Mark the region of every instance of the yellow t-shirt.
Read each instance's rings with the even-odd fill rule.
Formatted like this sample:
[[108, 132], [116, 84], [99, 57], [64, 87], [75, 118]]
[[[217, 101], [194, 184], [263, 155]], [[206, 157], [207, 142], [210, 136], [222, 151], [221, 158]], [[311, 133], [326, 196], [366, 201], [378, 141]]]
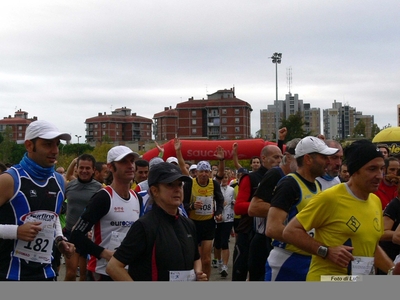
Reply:
[[[354, 248], [352, 254], [355, 256], [374, 257], [376, 247], [383, 232], [383, 227], [381, 203], [378, 197], [371, 193], [367, 200], [362, 200], [355, 197], [348, 188], [346, 183], [341, 183], [322, 192], [310, 200], [307, 206], [298, 213], [296, 217], [306, 230], [315, 229], [315, 239], [327, 246], [336, 246], [341, 245], [349, 240]], [[329, 260], [313, 255], [307, 277], [307, 281], [320, 281], [322, 275], [350, 275], [347, 268], [341, 268]]]
[[212, 219], [214, 215], [214, 187], [213, 180], [210, 178], [207, 186], [203, 187], [198, 184], [196, 179], [194, 177], [193, 182], [190, 203], [194, 203], [196, 200], [200, 200], [204, 203], [202, 209], [192, 210], [189, 213], [189, 218], [199, 221]]

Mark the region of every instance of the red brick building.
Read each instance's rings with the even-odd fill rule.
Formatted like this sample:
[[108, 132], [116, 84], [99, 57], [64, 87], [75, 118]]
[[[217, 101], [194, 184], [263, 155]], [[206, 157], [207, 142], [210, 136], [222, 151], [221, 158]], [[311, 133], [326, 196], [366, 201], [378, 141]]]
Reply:
[[85, 137], [87, 143], [91, 143], [101, 141], [106, 138], [115, 143], [119, 144], [123, 144], [127, 142], [140, 142], [138, 141], [146, 142], [152, 139], [152, 127], [153, 121], [151, 119], [136, 115], [136, 113], [131, 113], [131, 109], [124, 107], [113, 110], [110, 115], [100, 113], [95, 117], [89, 118], [85, 120], [86, 128], [86, 133]]
[[11, 128], [12, 140], [18, 143], [23, 143], [25, 139], [25, 132], [28, 125], [32, 122], [38, 119], [37, 118], [36, 116], [30, 119], [28, 117], [28, 112], [22, 111], [20, 108], [16, 113], [15, 111], [14, 117], [11, 117], [11, 115], [0, 120], [0, 133], [4, 135], [6, 131], [7, 128]]
[[154, 115], [154, 134], [156, 140], [169, 140], [177, 136], [182, 139], [193, 139], [197, 138], [214, 139], [246, 139], [251, 138], [251, 119], [250, 115], [252, 111], [251, 105], [247, 102], [236, 98], [234, 88], [221, 90], [209, 95], [207, 99], [196, 100], [192, 97], [185, 102], [178, 103], [175, 109], [169, 108], [165, 108], [163, 112], [158, 113]]

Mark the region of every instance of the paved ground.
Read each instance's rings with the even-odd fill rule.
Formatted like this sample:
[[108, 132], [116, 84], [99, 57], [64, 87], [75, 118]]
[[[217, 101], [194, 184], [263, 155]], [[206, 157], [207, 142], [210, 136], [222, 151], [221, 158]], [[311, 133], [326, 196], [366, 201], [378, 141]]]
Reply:
[[[232, 277], [232, 259], [234, 246], [235, 240], [236, 239], [232, 238], [230, 240], [230, 257], [228, 265], [228, 276], [225, 278], [221, 278], [217, 268], [212, 268], [210, 281], [231, 281]], [[62, 264], [60, 269], [60, 273], [58, 279], [59, 281], [63, 281], [65, 276], [65, 264]], [[79, 280], [79, 277], [77, 277], [77, 280]], [[213, 258], [213, 253], [212, 256]]]

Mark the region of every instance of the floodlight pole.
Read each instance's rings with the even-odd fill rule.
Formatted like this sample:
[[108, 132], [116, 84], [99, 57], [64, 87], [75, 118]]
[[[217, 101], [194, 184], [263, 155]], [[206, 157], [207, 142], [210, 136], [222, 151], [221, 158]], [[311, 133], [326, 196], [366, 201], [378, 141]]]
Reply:
[[282, 53], [278, 53], [276, 52], [269, 58], [272, 58], [272, 63], [275, 63], [276, 71], [276, 101], [275, 105], [276, 115], [275, 119], [276, 131], [276, 142], [278, 145], [279, 131], [279, 118], [278, 99], [278, 72], [277, 65], [281, 63]]

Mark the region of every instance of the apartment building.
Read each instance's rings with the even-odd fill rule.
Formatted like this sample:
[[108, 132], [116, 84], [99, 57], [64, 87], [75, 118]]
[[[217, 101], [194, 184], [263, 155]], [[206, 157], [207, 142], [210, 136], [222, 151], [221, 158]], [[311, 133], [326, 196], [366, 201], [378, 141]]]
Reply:
[[251, 119], [250, 115], [252, 111], [251, 105], [247, 102], [235, 97], [235, 88], [218, 90], [218, 91], [212, 94], [207, 95], [207, 99], [195, 99], [192, 97], [184, 102], [178, 103], [173, 110], [172, 107], [166, 108], [161, 112], [154, 115], [154, 134], [156, 140], [167, 140], [172, 139], [176, 136], [182, 139], [209, 139], [213, 140], [222, 139], [247, 139], [251, 137]]
[[86, 133], [85, 137], [87, 143], [94, 143], [106, 140], [110, 141], [116, 144], [123, 144], [131, 142], [146, 142], [152, 139], [152, 126], [153, 122], [152, 119], [143, 117], [131, 112], [131, 109], [126, 107], [116, 109], [110, 114], [100, 112], [97, 116], [89, 118], [85, 120], [86, 128]]
[[0, 122], [0, 133], [4, 135], [7, 131], [8, 128], [11, 135], [10, 138], [18, 143], [22, 144], [25, 139], [25, 132], [28, 125], [33, 121], [37, 120], [37, 117], [35, 116], [32, 118], [28, 118], [28, 112], [23, 111], [20, 109], [14, 113], [14, 118], [10, 114], [8, 117], [4, 117]]

